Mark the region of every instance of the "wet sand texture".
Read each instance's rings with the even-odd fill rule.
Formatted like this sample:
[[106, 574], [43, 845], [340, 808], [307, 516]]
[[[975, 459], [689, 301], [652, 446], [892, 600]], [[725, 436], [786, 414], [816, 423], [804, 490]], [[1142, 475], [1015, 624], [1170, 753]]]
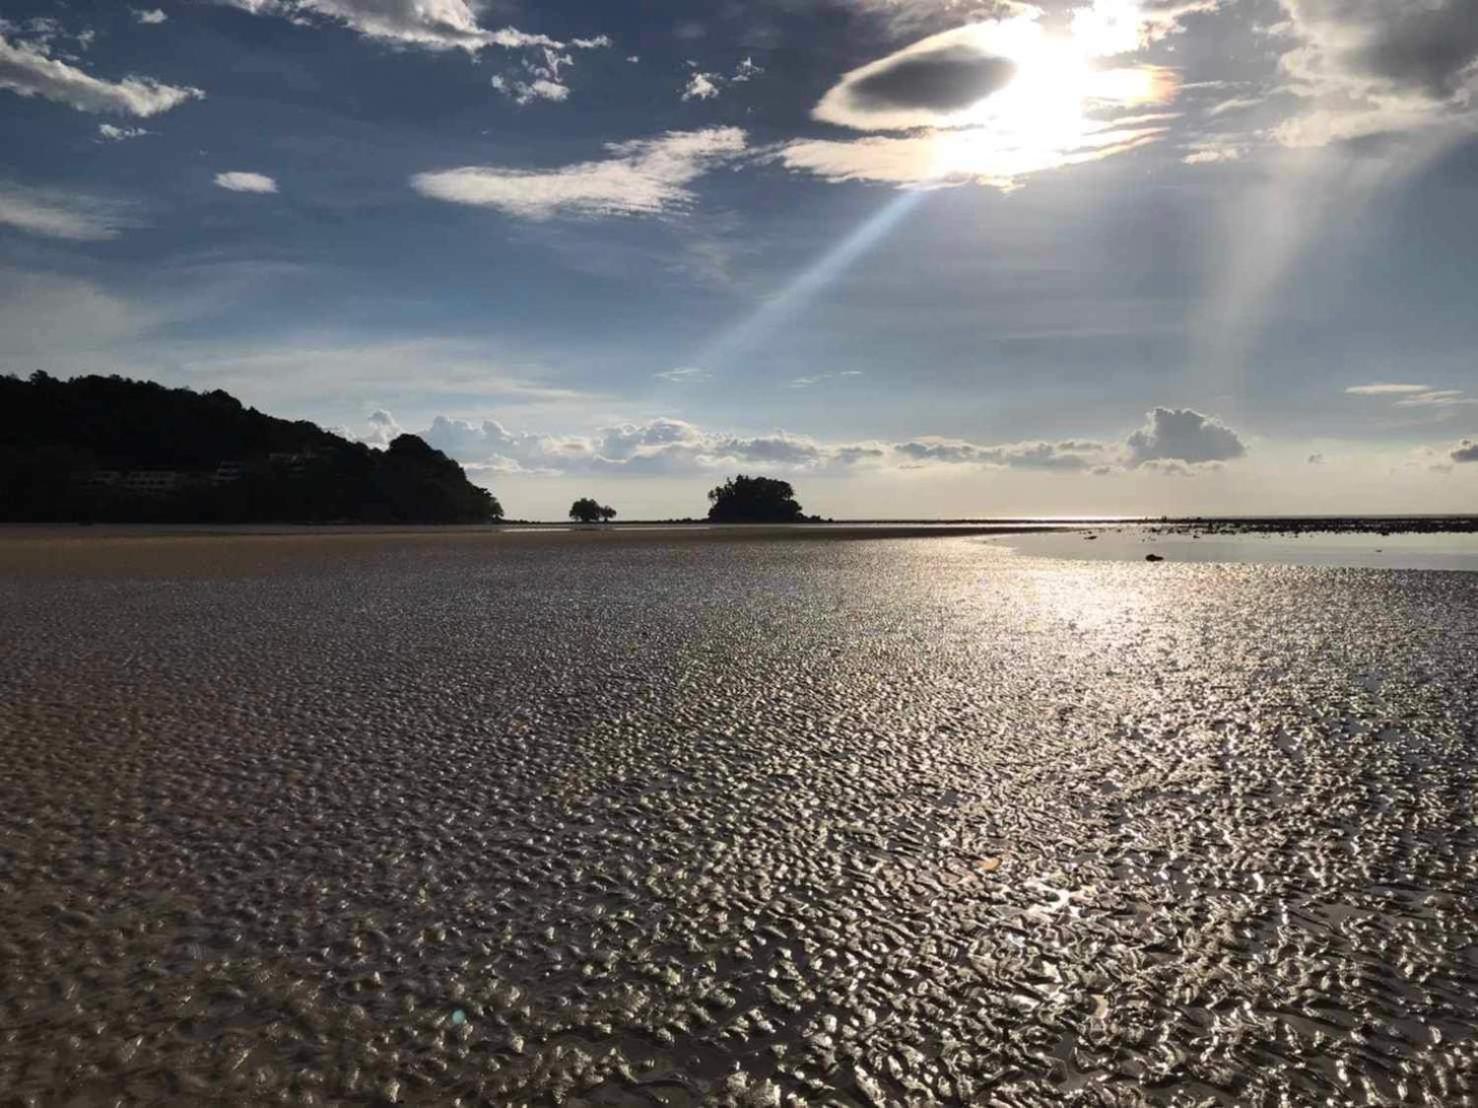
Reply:
[[968, 538], [861, 542], [317, 540], [305, 536], [52, 546], [46, 557], [0, 544], [0, 1102], [18, 1104], [1159, 1105], [1474, 1104], [1478, 1005], [1474, 787], [1478, 749], [1478, 574], [1034, 561]]

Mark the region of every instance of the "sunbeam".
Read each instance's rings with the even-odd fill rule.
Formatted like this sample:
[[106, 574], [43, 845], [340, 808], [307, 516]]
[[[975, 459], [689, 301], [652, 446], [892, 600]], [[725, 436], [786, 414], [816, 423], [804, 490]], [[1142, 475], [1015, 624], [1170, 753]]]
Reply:
[[920, 204], [927, 193], [920, 191], [907, 191], [897, 194], [808, 267], [794, 276], [778, 291], [762, 300], [752, 312], [719, 334], [690, 360], [691, 364], [709, 372], [716, 372], [742, 352], [751, 350], [814, 302], [817, 296], [884, 239]]

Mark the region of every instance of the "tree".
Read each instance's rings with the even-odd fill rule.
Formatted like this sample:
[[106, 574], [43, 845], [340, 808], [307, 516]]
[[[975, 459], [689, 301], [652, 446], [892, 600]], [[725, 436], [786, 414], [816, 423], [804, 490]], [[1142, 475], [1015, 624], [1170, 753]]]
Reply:
[[594, 498], [583, 497], [574, 501], [569, 510], [568, 514], [571, 519], [581, 523], [594, 523], [603, 520], [607, 522], [615, 517], [617, 513], [615, 509], [600, 504]]
[[794, 490], [788, 482], [770, 478], [739, 475], [707, 493], [711, 504], [708, 514], [709, 521], [728, 523], [783, 523], [804, 522], [807, 518], [795, 498]]

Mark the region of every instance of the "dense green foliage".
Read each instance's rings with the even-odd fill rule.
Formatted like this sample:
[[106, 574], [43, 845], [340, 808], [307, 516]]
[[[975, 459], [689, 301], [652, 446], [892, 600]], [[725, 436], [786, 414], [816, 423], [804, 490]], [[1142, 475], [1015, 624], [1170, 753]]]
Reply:
[[615, 518], [617, 512], [613, 507], [603, 506], [593, 498], [583, 497], [573, 502], [568, 514], [570, 519], [583, 523], [608, 522]]
[[88, 376], [63, 381], [38, 372], [27, 380], [0, 375], [0, 520], [20, 521], [456, 523], [501, 519], [502, 508], [490, 493], [471, 484], [457, 463], [413, 435], [400, 435], [382, 452], [334, 435], [309, 422], [280, 420], [246, 407], [222, 390], [201, 393], [117, 377]]
[[711, 504], [708, 515], [709, 521], [727, 523], [780, 523], [803, 522], [808, 520], [795, 498], [794, 490], [788, 482], [770, 478], [739, 475], [707, 493]]

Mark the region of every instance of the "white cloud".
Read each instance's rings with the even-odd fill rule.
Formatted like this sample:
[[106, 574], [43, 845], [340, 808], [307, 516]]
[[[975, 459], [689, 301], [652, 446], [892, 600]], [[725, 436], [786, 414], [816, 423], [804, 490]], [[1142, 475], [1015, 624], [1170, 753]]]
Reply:
[[269, 194], [278, 192], [277, 182], [272, 177], [253, 172], [232, 171], [215, 174], [214, 181], [217, 186], [230, 191], [260, 194]]
[[682, 92], [681, 99], [687, 101], [695, 99], [704, 100], [715, 98], [721, 93], [715, 81], [717, 74], [701, 72], [693, 72]]
[[694, 69], [682, 91], [681, 96], [682, 101], [714, 99], [719, 96], [725, 83], [739, 84], [748, 82], [765, 73], [764, 69], [753, 62], [752, 58], [746, 57], [738, 63], [732, 75], [727, 77], [717, 72], [699, 71], [695, 62], [689, 61], [688, 65]]
[[26, 43], [12, 44], [0, 35], [0, 86], [24, 97], [41, 97], [85, 112], [136, 116], [146, 118], [169, 110], [191, 99], [203, 98], [204, 93], [197, 88], [171, 86], [152, 79], [129, 76], [116, 83], [97, 78], [66, 62], [49, 57], [40, 46]]
[[139, 23], [146, 25], [158, 25], [167, 21], [167, 15], [162, 9], [132, 9], [135, 20]]
[[495, 74], [490, 83], [492, 87], [512, 99], [521, 106], [526, 105], [536, 100], [545, 100], [555, 102], [563, 102], [569, 95], [570, 91], [569, 87], [556, 81], [544, 78], [537, 78], [530, 82]]
[[1244, 147], [1224, 145], [1206, 145], [1193, 151], [1182, 158], [1184, 164], [1195, 166], [1200, 165], [1223, 164], [1240, 160], [1244, 157], [1247, 151]]
[[108, 123], [103, 123], [98, 125], [98, 132], [101, 140], [113, 142], [123, 141], [155, 133], [140, 127], [121, 127]]
[[1428, 391], [1430, 386], [1422, 384], [1388, 383], [1374, 383], [1366, 385], [1349, 387], [1345, 391], [1348, 395], [1365, 396], [1395, 396], [1420, 393]]
[[[221, 0], [231, 6], [256, 15], [284, 17], [303, 24], [316, 17], [338, 23], [363, 36], [397, 46], [441, 50], [459, 49], [474, 54], [486, 48], [564, 50], [567, 44], [548, 36], [524, 32], [511, 26], [492, 30], [481, 26], [478, 16], [485, 6], [480, 0]], [[578, 49], [595, 49], [611, 45], [606, 35], [572, 39], [568, 46]]]
[[609, 158], [547, 170], [531, 170], [494, 166], [474, 166], [417, 174], [410, 185], [424, 196], [455, 203], [492, 207], [521, 218], [541, 221], [559, 215], [587, 216], [652, 215], [682, 209], [694, 200], [689, 185], [712, 167], [734, 159], [747, 149], [744, 130], [728, 127], [685, 132], [669, 132], [659, 137], [606, 145]]
[[358, 437], [360, 441], [377, 448], [385, 448], [397, 437], [403, 433], [403, 429], [388, 411], [381, 409], [372, 412], [367, 420], [369, 427], [365, 434]]
[[1181, 463], [1193, 465], [1232, 460], [1246, 455], [1246, 447], [1236, 433], [1215, 419], [1190, 409], [1171, 409], [1158, 407], [1149, 412], [1145, 426], [1131, 434], [1126, 443], [1126, 464], [1132, 467], [1153, 463]]
[[59, 191], [30, 189], [0, 182], [0, 224], [35, 235], [77, 241], [101, 241], [115, 238], [122, 229], [133, 225], [125, 206], [93, 196]]

